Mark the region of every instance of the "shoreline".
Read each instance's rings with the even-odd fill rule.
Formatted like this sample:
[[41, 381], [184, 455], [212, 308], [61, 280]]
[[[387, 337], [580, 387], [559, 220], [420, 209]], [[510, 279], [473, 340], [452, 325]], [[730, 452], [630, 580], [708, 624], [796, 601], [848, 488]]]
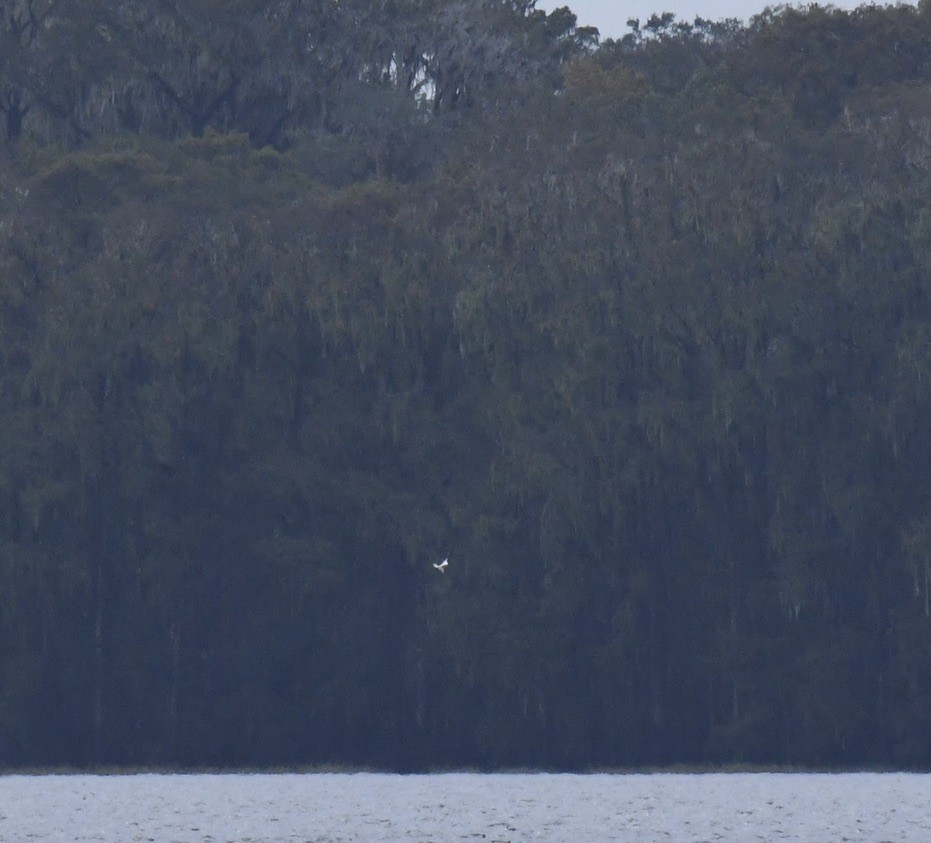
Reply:
[[472, 767], [405, 770], [363, 766], [327, 765], [211, 766], [150, 765], [129, 765], [21, 767], [0, 768], [0, 779], [13, 777], [76, 776], [119, 777], [152, 775], [159, 776], [212, 776], [369, 775], [405, 777], [453, 775], [499, 776], [531, 775], [550, 776], [642, 776], [655, 775], [678, 776], [731, 775], [874, 775], [887, 774], [910, 775], [929, 775], [931, 770], [921, 768], [800, 766], [792, 765], [725, 765], [679, 765], [593, 768], [581, 770], [509, 767], [486, 769]]

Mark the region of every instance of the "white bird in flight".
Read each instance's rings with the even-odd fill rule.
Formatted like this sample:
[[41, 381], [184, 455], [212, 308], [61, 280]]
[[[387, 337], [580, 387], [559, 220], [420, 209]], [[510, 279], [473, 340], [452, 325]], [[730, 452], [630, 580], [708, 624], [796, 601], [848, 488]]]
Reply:
[[433, 567], [442, 573], [445, 573], [445, 570], [448, 565], [448, 557], [440, 563], [433, 563]]

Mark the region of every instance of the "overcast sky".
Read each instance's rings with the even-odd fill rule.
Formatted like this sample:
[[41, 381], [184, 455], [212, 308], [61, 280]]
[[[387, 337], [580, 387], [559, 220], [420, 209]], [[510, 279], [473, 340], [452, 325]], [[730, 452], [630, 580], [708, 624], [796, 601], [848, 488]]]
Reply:
[[[780, 5], [762, 0], [538, 0], [537, 7], [548, 12], [558, 7], [567, 5], [576, 13], [579, 25], [592, 25], [598, 27], [603, 40], [610, 37], [620, 37], [628, 32], [626, 21], [630, 18], [639, 18], [644, 24], [652, 13], [667, 11], [675, 13], [677, 20], [691, 22], [697, 16], [714, 20], [725, 18], [737, 18], [745, 20], [760, 12], [767, 5]], [[831, 4], [840, 8], [853, 8], [862, 4], [856, 0], [840, 0]]]

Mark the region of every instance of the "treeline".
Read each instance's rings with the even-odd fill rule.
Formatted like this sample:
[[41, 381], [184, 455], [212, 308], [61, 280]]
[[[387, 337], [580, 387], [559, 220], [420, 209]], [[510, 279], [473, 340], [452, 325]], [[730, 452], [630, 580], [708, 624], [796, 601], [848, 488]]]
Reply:
[[[1, 2], [0, 109], [6, 136], [0, 164], [0, 764], [362, 764], [394, 768], [739, 763], [929, 767], [931, 748], [931, 7], [767, 11], [746, 25], [656, 17], [603, 44], [566, 9], [546, 15], [524, 0], [58, 2]], [[449, 555], [447, 574], [430, 564]]]

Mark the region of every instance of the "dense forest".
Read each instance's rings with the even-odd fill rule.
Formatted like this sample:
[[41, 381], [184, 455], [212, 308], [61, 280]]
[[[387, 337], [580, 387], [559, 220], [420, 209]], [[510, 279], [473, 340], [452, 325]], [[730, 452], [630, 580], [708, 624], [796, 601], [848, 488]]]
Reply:
[[546, 14], [524, 0], [0, 0], [0, 765], [365, 765], [394, 769], [746, 764], [931, 766], [931, 6], [769, 9], [748, 22], [631, 21], [625, 38], [603, 41], [565, 8]]

